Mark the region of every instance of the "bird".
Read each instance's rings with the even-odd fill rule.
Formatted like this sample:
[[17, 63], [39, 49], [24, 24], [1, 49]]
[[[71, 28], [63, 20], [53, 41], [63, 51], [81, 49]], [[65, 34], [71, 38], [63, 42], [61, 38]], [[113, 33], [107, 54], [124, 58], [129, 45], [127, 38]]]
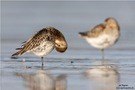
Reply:
[[43, 57], [47, 55], [54, 49], [59, 52], [62, 53], [66, 51], [68, 46], [67, 42], [63, 34], [57, 29], [51, 26], [46, 26], [48, 27], [45, 27], [38, 31], [29, 38], [26, 41], [22, 42], [22, 46], [20, 48], [16, 48], [16, 50], [19, 50], [16, 53], [12, 54], [12, 57], [16, 57], [21, 55], [27, 52], [31, 52], [35, 54], [37, 56], [41, 57], [42, 62], [42, 66], [44, 65], [43, 61]]
[[90, 45], [96, 48], [101, 50], [102, 54], [102, 59], [104, 59], [104, 49], [105, 49], [115, 44], [118, 40], [120, 36], [120, 27], [118, 21], [113, 17], [109, 17], [105, 19], [104, 22], [97, 25], [87, 31], [83, 32], [79, 32], [80, 36], [86, 40]]

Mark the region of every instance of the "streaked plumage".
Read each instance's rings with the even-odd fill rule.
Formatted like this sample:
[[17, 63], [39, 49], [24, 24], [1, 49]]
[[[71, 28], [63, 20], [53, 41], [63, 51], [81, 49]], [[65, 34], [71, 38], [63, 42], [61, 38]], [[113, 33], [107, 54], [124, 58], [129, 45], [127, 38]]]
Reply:
[[100, 24], [95, 26], [95, 27], [88, 31], [84, 32], [79, 32], [80, 35], [86, 39], [86, 41], [94, 47], [102, 50], [103, 51], [104, 49], [109, 47], [116, 43], [119, 38], [120, 34], [120, 28], [118, 23], [117, 20], [111, 17], [110, 17], [106, 19], [105, 20], [104, 22]]
[[16, 50], [20, 50], [12, 55], [13, 56], [19, 56], [27, 52], [32, 52], [36, 55], [42, 57], [43, 60], [43, 56], [46, 55], [51, 52], [54, 48], [59, 52], [65, 52], [67, 48], [67, 43], [63, 34], [58, 30], [53, 27], [48, 26], [48, 27], [42, 29], [37, 32], [31, 37], [26, 41], [22, 43], [22, 44], [21, 48], [17, 48]]

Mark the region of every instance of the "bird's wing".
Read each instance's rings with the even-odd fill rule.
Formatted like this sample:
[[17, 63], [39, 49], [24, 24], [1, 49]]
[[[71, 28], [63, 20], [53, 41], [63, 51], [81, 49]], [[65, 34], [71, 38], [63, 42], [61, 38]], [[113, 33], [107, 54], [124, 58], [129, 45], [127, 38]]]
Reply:
[[27, 40], [23, 45], [21, 48], [17, 48], [17, 50], [20, 50], [18, 52], [12, 55], [13, 56], [17, 56], [21, 55], [26, 52], [31, 50], [37, 47], [41, 44], [43, 43], [41, 42], [47, 41], [51, 41], [52, 39], [50, 35], [51, 35], [51, 32], [44, 28], [45, 29], [43, 29], [39, 31], [34, 35]]
[[83, 32], [79, 32], [79, 35], [80, 33], [82, 37], [96, 37], [100, 35], [105, 29], [106, 28], [104, 24], [100, 24], [98, 25], [97, 25], [89, 31]]
[[100, 35], [100, 34], [104, 32], [105, 28], [106, 28], [104, 24], [100, 24], [96, 26], [89, 31], [88, 32], [88, 37], [96, 37]]
[[27, 40], [23, 47], [24, 49], [29, 50], [33, 50], [31, 49], [35, 48], [41, 44], [42, 44], [42, 42], [46, 41], [50, 41], [51, 40], [50, 36], [51, 38], [50, 34], [51, 35], [50, 33], [52, 32], [50, 32], [46, 29], [42, 29], [44, 30], [41, 30], [38, 32], [33, 36], [29, 39], [28, 38], [28, 42]]
[[29, 39], [23, 42], [22, 43], [22, 47], [33, 38], [36, 37], [34, 36], [41, 32], [41, 31], [42, 30], [38, 31], [29, 38], [27, 38]]

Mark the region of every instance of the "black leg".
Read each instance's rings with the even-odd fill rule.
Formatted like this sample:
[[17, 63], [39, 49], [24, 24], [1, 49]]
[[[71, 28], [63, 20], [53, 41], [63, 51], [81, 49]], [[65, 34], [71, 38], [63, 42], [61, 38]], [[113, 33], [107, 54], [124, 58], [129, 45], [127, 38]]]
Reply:
[[42, 63], [42, 68], [44, 66], [44, 62], [43, 57], [41, 57]]
[[101, 49], [102, 57], [102, 61], [101, 62], [103, 66], [104, 64], [104, 49]]
[[104, 49], [101, 49], [102, 57], [103, 61], [104, 59]]

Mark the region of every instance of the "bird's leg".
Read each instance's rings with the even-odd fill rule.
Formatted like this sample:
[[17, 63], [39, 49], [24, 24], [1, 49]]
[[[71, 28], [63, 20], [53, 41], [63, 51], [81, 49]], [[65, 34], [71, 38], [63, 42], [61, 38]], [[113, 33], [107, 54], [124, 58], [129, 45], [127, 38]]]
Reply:
[[103, 61], [104, 59], [104, 49], [101, 49], [102, 57]]
[[41, 56], [42, 64], [42, 69], [44, 65], [44, 63], [43, 56], [42, 58]]
[[102, 58], [102, 62], [101, 62], [103, 66], [104, 64], [104, 49], [101, 49]]

